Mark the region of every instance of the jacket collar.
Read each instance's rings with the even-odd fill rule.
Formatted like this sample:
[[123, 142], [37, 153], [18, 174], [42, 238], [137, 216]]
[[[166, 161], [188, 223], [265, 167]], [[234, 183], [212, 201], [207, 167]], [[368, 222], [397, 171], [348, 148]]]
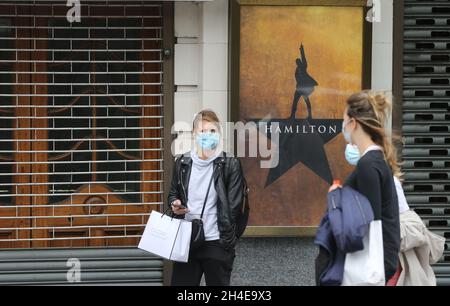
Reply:
[[[181, 163], [187, 165], [191, 164], [192, 160], [191, 154], [190, 152], [186, 152], [180, 157], [181, 159]], [[226, 153], [225, 153], [222, 151], [219, 155], [214, 161], [214, 164], [221, 164], [226, 163]]]

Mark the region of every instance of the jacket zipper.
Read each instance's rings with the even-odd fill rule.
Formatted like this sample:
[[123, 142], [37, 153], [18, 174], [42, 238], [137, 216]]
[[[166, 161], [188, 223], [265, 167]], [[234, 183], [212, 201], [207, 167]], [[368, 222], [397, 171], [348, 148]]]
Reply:
[[364, 213], [363, 212], [363, 208], [362, 210], [361, 204], [358, 198], [354, 193], [353, 196], [355, 199], [358, 205], [361, 215], [363, 218], [365, 224], [367, 224], [366, 218]]
[[181, 177], [180, 181], [182, 188], [185, 198], [186, 202], [185, 205], [187, 208], [187, 203], [188, 201], [187, 196], [183, 183], [183, 174], [181, 174], [185, 171], [181, 170], [180, 177]]

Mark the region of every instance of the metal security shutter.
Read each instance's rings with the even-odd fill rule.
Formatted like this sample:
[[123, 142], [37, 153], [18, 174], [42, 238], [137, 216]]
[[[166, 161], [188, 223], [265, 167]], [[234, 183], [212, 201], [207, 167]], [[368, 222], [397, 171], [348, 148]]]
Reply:
[[137, 249], [137, 245], [151, 210], [160, 210], [163, 203], [164, 141], [165, 128], [163, 86], [168, 83], [163, 73], [163, 34], [171, 13], [163, 2], [148, 0], [113, 1], [109, 0], [81, 1], [81, 22], [68, 23], [66, 1], [26, 0], [22, 1], [0, 1], [0, 284], [67, 284], [68, 260], [73, 258], [81, 263], [81, 284], [162, 284], [163, 261]]
[[449, 247], [450, 231], [450, 79], [450, 4], [448, 0], [424, 1], [405, 0], [404, 15], [404, 63], [403, 134], [406, 143], [403, 151], [405, 179], [405, 192], [411, 207], [420, 215], [431, 230], [447, 239], [446, 247], [444, 255], [440, 262], [434, 267], [436, 272], [439, 285], [450, 285], [450, 251]]
[[82, 6], [80, 23], [69, 23], [66, 17], [67, 8], [62, 1], [1, 1], [0, 6], [0, 76], [1, 80], [0, 109], [0, 248], [21, 248], [127, 246], [136, 245], [151, 210], [158, 210], [162, 204], [163, 184], [163, 147], [162, 4], [154, 1], [95, 1]]
[[[161, 285], [163, 280], [162, 269], [162, 261], [157, 258], [148, 257], [148, 253], [135, 249], [127, 248], [118, 248], [114, 249], [58, 249], [36, 250], [12, 250], [0, 252], [0, 285], [118, 285], [142, 285], [154, 286]], [[74, 282], [73, 262], [79, 260], [80, 282]]]

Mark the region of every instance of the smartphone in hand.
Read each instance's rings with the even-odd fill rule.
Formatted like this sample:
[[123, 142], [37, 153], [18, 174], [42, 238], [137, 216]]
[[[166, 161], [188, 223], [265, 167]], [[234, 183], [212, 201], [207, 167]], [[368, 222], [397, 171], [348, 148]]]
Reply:
[[187, 207], [180, 202], [180, 204], [178, 205], [173, 205], [176, 207], [180, 209], [186, 209]]

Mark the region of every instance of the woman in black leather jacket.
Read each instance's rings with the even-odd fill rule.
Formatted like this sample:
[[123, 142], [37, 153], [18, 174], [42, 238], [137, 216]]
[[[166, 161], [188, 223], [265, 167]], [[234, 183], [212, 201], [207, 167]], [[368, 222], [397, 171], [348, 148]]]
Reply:
[[219, 286], [229, 286], [231, 273], [235, 255], [236, 231], [236, 223], [242, 209], [244, 180], [240, 162], [237, 158], [228, 156], [221, 150], [220, 131], [220, 124], [217, 116], [213, 111], [204, 110], [195, 115], [193, 126], [193, 134], [196, 144], [193, 150], [177, 157], [175, 164], [168, 200], [174, 214], [189, 221], [200, 217], [204, 205], [203, 221], [206, 241], [200, 247], [190, 252], [188, 263], [175, 262], [173, 267], [172, 280], [172, 286], [198, 286], [204, 273], [206, 285]]

